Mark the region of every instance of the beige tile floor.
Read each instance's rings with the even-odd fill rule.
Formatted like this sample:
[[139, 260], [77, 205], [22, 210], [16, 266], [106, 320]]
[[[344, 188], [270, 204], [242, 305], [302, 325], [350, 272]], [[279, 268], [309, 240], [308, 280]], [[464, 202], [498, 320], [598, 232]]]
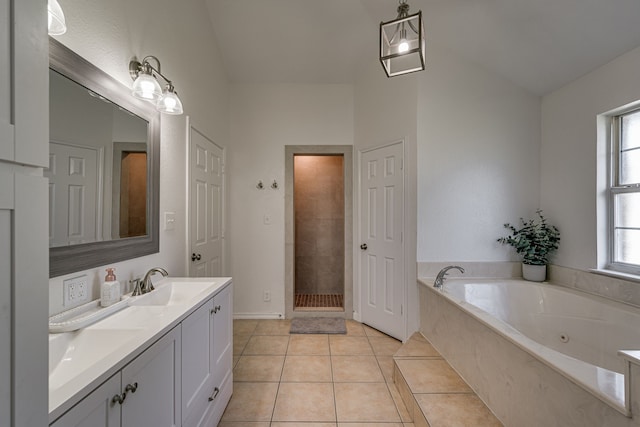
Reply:
[[[398, 341], [355, 321], [347, 321], [347, 335], [289, 335], [290, 320], [234, 320], [234, 393], [218, 427], [423, 427], [429, 424], [433, 427], [502, 426], [467, 385], [429, 343], [419, 334], [413, 336], [404, 346]], [[414, 426], [401, 395], [421, 408], [427, 419], [420, 417]], [[394, 383], [394, 353], [398, 359], [398, 367], [407, 378], [399, 380], [400, 391]]]
[[218, 427], [414, 427], [393, 381], [393, 355], [401, 346], [400, 342], [355, 321], [347, 321], [347, 335], [289, 335], [290, 320], [234, 320], [234, 393]]

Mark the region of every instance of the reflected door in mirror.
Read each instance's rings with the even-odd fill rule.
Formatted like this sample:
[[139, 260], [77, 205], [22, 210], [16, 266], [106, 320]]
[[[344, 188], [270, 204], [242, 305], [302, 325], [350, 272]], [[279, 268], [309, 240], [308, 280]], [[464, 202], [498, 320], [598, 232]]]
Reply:
[[44, 176], [49, 178], [49, 247], [56, 247], [93, 242], [100, 239], [101, 222], [99, 212], [101, 211], [100, 200], [97, 196], [99, 190], [98, 183], [98, 172], [100, 168], [100, 151], [94, 148], [77, 146], [62, 143], [50, 142], [50, 167], [44, 171]]

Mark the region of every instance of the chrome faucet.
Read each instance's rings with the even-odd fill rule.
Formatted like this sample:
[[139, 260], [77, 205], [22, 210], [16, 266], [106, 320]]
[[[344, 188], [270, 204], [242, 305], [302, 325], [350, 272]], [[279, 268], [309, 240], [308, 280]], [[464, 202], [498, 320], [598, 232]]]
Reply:
[[440, 271], [437, 275], [433, 285], [436, 288], [441, 289], [443, 286], [447, 272], [451, 269], [456, 269], [460, 271], [462, 273], [466, 272], [465, 271], [462, 267], [453, 265], [454, 266], [448, 266], [440, 270]]
[[140, 283], [140, 293], [144, 294], [145, 293], [152, 291], [155, 289], [153, 285], [151, 280], [151, 276], [156, 273], [160, 273], [164, 277], [168, 277], [168, 273], [164, 268], [156, 267], [151, 269], [146, 273], [144, 277]]

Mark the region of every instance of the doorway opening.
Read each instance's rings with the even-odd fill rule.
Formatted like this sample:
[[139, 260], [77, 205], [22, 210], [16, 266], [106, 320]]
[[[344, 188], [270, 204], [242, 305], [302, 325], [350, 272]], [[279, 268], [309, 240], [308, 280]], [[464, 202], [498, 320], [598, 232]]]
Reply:
[[285, 318], [300, 317], [353, 317], [353, 177], [352, 146], [324, 145], [285, 146]]
[[303, 310], [344, 311], [344, 255], [345, 251], [344, 236], [345, 211], [344, 206], [344, 158], [343, 154], [327, 155], [295, 154], [294, 159], [294, 211], [295, 233], [295, 276], [294, 280], [295, 296], [294, 302], [295, 310]]
[[146, 220], [147, 216], [146, 207], [146, 197], [139, 197], [147, 193], [147, 157], [146, 152], [123, 152], [122, 153], [120, 177], [120, 220], [119, 235], [121, 238], [130, 237], [143, 236], [147, 233], [146, 228]]

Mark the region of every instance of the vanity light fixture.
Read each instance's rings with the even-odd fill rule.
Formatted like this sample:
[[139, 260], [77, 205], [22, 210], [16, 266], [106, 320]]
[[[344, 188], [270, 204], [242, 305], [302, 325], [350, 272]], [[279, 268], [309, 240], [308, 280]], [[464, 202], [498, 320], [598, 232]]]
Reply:
[[57, 0], [48, 0], [48, 35], [61, 35], [65, 33], [67, 29], [66, 24], [65, 17], [62, 9]]
[[[162, 113], [174, 115], [178, 115], [183, 114], [183, 106], [171, 81], [164, 76], [160, 71], [161, 67], [160, 62], [155, 56], [150, 55], [143, 58], [141, 63], [134, 57], [129, 64], [129, 71], [131, 76], [134, 81], [132, 88], [132, 94], [137, 98], [156, 103], [156, 109]], [[158, 77], [162, 78], [166, 84], [165, 88], [163, 91], [158, 81]], [[155, 61], [155, 68], [149, 61]]]
[[415, 14], [409, 15], [409, 6], [406, 0], [399, 0], [398, 13], [396, 19], [380, 23], [380, 61], [388, 77], [392, 77], [418, 71], [425, 70], [425, 41], [421, 10]]

